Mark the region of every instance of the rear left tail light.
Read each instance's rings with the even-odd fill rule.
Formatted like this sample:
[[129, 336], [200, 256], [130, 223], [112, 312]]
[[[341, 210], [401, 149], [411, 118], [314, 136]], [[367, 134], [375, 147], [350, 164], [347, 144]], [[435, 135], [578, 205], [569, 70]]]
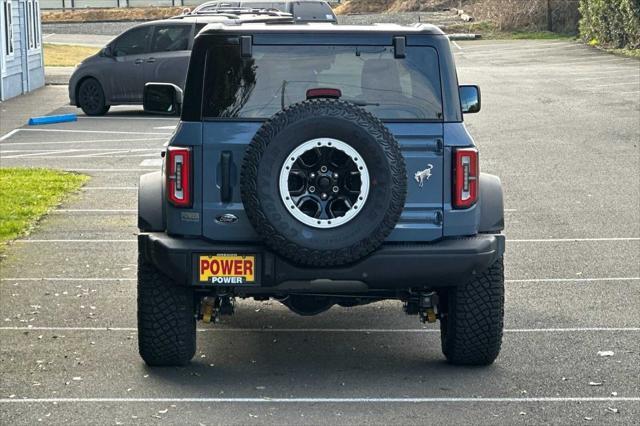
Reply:
[[478, 194], [478, 180], [479, 176], [478, 153], [477, 149], [473, 148], [462, 148], [455, 150], [454, 158], [454, 183], [453, 206], [458, 209], [469, 208], [477, 202]]
[[167, 187], [168, 201], [176, 207], [187, 207], [191, 206], [191, 192], [192, 178], [191, 149], [182, 147], [169, 147], [167, 159]]

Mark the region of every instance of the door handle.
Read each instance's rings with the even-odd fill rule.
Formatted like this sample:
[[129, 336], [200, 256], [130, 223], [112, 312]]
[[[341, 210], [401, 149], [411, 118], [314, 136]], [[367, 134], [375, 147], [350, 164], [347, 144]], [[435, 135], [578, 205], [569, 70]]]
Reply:
[[134, 64], [138, 65], [136, 64], [141, 64], [145, 61], [142, 59], [136, 59], [134, 63]]
[[156, 62], [156, 59], [152, 57], [150, 58], [148, 58], [146, 62], [148, 63], [152, 63]]

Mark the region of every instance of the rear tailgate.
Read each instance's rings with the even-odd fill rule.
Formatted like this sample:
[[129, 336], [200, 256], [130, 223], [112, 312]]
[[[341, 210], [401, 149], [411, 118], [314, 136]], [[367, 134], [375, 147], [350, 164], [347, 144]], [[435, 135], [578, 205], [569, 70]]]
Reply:
[[407, 196], [404, 210], [399, 221], [394, 230], [387, 240], [392, 241], [431, 241], [442, 237], [443, 185], [444, 172], [443, 161], [443, 125], [439, 123], [386, 123], [399, 144], [406, 163], [407, 183]]

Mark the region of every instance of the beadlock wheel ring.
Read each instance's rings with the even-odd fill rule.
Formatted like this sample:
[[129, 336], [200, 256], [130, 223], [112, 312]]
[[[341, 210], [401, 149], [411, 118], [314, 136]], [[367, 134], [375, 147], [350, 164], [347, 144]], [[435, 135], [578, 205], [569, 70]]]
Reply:
[[292, 151], [287, 157], [281, 169], [279, 180], [279, 190], [282, 201], [291, 215], [299, 221], [311, 227], [327, 229], [338, 227], [347, 223], [357, 216], [367, 201], [370, 185], [370, 178], [367, 166], [361, 155], [347, 143], [333, 138], [317, 138], [305, 142]]

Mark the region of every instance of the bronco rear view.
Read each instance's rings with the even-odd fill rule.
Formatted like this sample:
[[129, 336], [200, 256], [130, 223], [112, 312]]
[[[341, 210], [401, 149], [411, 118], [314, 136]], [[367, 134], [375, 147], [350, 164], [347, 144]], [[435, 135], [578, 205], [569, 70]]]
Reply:
[[181, 119], [166, 149], [162, 171], [141, 176], [139, 194], [138, 326], [140, 354], [148, 365], [185, 365], [196, 352], [196, 321], [214, 322], [221, 315], [232, 315], [236, 298], [275, 299], [302, 316], [320, 314], [333, 306], [352, 307], [388, 299], [402, 300], [405, 312], [425, 322], [440, 322], [442, 351], [452, 364], [484, 365], [492, 363], [498, 355], [502, 338], [504, 301], [502, 188], [499, 178], [480, 172], [478, 152], [463, 123], [463, 114], [480, 111], [480, 92], [476, 86], [459, 86], [448, 38], [435, 26], [423, 25], [407, 27], [392, 25], [354, 26], [311, 24], [298, 26], [253, 24], [232, 25], [211, 24], [195, 38], [184, 94], [171, 84], [149, 83], [145, 89], [145, 109], [158, 113], [181, 113]]

